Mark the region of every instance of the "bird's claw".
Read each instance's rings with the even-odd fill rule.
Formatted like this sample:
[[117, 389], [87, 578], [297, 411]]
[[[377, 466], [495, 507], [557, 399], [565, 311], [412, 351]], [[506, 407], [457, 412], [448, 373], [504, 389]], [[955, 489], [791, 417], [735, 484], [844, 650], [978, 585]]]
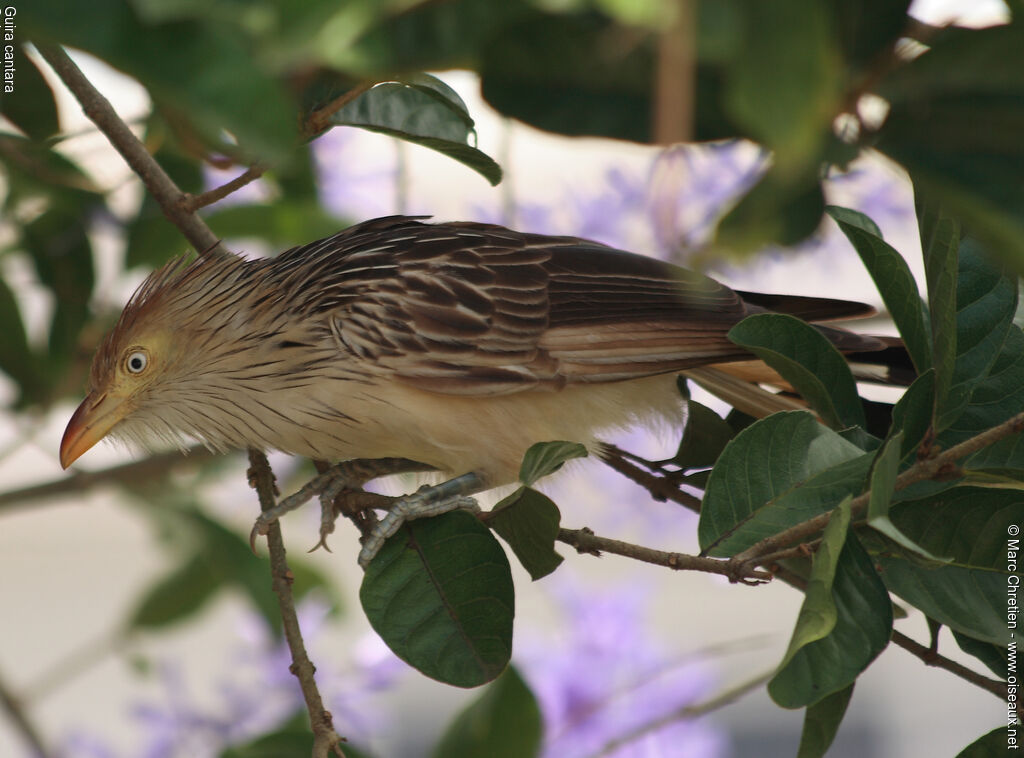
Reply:
[[396, 501], [385, 515], [364, 538], [358, 558], [359, 565], [365, 570], [387, 540], [396, 533], [408, 521], [438, 515], [459, 509], [469, 510], [474, 513], [480, 512], [480, 506], [473, 497], [459, 496], [433, 501], [428, 495], [433, 488], [424, 487], [414, 494]]

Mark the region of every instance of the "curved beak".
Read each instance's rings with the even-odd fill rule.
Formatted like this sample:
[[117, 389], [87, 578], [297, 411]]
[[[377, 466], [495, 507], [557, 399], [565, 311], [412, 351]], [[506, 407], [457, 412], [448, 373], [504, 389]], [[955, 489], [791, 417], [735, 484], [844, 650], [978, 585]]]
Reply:
[[90, 393], [76, 409], [67, 426], [61, 442], [59, 455], [62, 468], [66, 468], [107, 435], [110, 430], [127, 415], [129, 409], [123, 398], [102, 394]]

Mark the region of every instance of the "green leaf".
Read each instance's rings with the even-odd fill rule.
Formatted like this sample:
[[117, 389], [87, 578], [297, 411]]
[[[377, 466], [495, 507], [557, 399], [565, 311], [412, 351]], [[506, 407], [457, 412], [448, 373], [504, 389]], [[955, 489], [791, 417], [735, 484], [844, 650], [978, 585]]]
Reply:
[[744, 3], [742, 9], [745, 25], [743, 54], [735, 56], [727, 68], [728, 86], [725, 95], [726, 107], [735, 120], [748, 128], [755, 139], [774, 151], [776, 163], [787, 174], [794, 165], [801, 167], [816, 163], [830, 124], [836, 114], [841, 93], [841, 74], [832, 27], [833, 22], [828, 5], [817, 0], [781, 0], [773, 3]]
[[698, 534], [702, 551], [713, 556], [730, 556], [781, 530], [831, 509], [846, 496], [861, 491], [872, 457], [834, 432], [818, 423], [809, 412], [796, 411], [775, 414], [746, 428], [733, 439], [719, 458], [710, 476], [701, 510]]
[[582, 444], [562, 441], [553, 441], [536, 443], [529, 448], [524, 456], [519, 473], [519, 481], [526, 486], [530, 486], [540, 479], [559, 470], [566, 461], [588, 455], [586, 448]]
[[514, 593], [508, 561], [496, 540], [476, 517], [462, 510], [436, 517], [409, 522], [387, 541], [368, 568], [360, 589], [360, 599], [370, 623], [395, 654], [431, 678], [460, 687], [474, 687], [496, 678], [507, 666], [511, 652]]
[[128, 622], [129, 629], [150, 629], [161, 628], [186, 619], [195, 613], [222, 588], [221, 579], [211, 568], [203, 552], [198, 552], [153, 585], [145, 592]]
[[903, 547], [919, 554], [928, 559], [940, 562], [947, 562], [951, 559], [935, 556], [908, 538], [893, 524], [888, 515], [894, 492], [894, 487], [900, 466], [902, 445], [902, 431], [887, 440], [876, 456], [869, 476], [870, 494], [867, 516], [867, 521], [870, 526]]
[[1024, 260], [1024, 187], [1019, 180], [1024, 171], [1024, 145], [1019, 138], [1024, 116], [1024, 67], [1005, 63], [1017, 60], [1024, 45], [1024, 26], [1017, 17], [1013, 23], [980, 29], [956, 29], [933, 39], [927, 52], [888, 72], [881, 80], [877, 91], [890, 105], [889, 114], [879, 132], [876, 147], [907, 168], [914, 178], [915, 186], [940, 200], [997, 253], [1020, 265]]
[[854, 685], [852, 684], [844, 689], [836, 691], [814, 704], [807, 706], [797, 758], [820, 758], [826, 754], [834, 739], [853, 693]]
[[478, 172], [494, 186], [501, 181], [501, 169], [490, 157], [466, 143], [475, 133], [466, 106], [456, 93], [434, 77], [422, 75], [398, 81], [378, 84], [352, 101], [331, 116], [331, 123], [337, 126], [354, 126], [395, 137], [436, 150], [460, 162]]
[[716, 231], [715, 246], [724, 254], [743, 256], [758, 251], [767, 245], [794, 246], [813, 234], [820, 226], [825, 206], [824, 195], [816, 171], [791, 177], [777, 165], [772, 165], [750, 191], [746, 193], [721, 221]]
[[1012, 325], [1007, 331], [1001, 348], [988, 374], [973, 386], [969, 404], [953, 424], [940, 436], [939, 441], [945, 448], [1002, 422], [1024, 410], [1024, 335], [1018, 327]]
[[866, 422], [854, 379], [845, 359], [821, 332], [797, 318], [782, 314], [756, 314], [747, 317], [729, 331], [728, 337], [732, 342], [748, 349], [771, 366], [803, 396], [829, 426], [837, 430], [854, 426], [865, 427]]
[[496, 504], [487, 519], [488, 525], [508, 543], [525, 569], [530, 573], [532, 579], [536, 580], [554, 571], [563, 560], [554, 548], [560, 525], [560, 513], [555, 503], [543, 494], [529, 487], [521, 487], [513, 493]]
[[283, 85], [261, 56], [254, 54], [252, 40], [239, 26], [206, 19], [197, 14], [186, 20], [149, 24], [124, 0], [94, 0], [87, 17], [68, 14], [66, 5], [58, 0], [35, 0], [18, 11], [19, 28], [36, 43], [55, 43], [85, 50], [138, 80], [162, 107], [173, 110], [183, 120], [188, 113], [189, 124], [215, 144], [224, 132], [234, 135], [243, 152], [252, 159], [274, 163], [285, 159], [299, 138], [295, 110]]
[[857, 69], [869, 67], [873, 63], [877, 64], [876, 58], [886, 53], [906, 31], [908, 23], [907, 12], [911, 0], [862, 0], [853, 4], [842, 0], [833, 0], [828, 3], [835, 17], [835, 27], [845, 59], [851, 67]]
[[539, 754], [543, 730], [542, 717], [535, 697], [514, 666], [509, 667], [477, 698], [458, 715], [448, 727], [432, 754], [436, 758], [530, 758]]
[[1024, 524], [1024, 491], [960, 486], [930, 497], [892, 506], [890, 519], [903, 534], [932, 554], [952, 557], [951, 563], [940, 565], [923, 560], [882, 538], [864, 534], [865, 544], [874, 555], [884, 581], [890, 590], [931, 617], [955, 630], [985, 642], [1005, 646], [1008, 640], [1006, 617], [1007, 564], [1008, 528]]
[[[957, 754], [956, 758], [991, 758], [997, 755], [1009, 753], [1008, 745], [1013, 745], [1015, 750], [1020, 748], [1020, 738], [1016, 736], [1010, 737], [1008, 725], [994, 729], [966, 747]], [[1019, 731], [1019, 727], [1014, 726], [1015, 734]]]
[[13, 294], [4, 280], [0, 277], [0, 324], [5, 325], [0, 331], [0, 369], [10, 377], [18, 386], [20, 392], [19, 403], [36, 401], [41, 399], [39, 392], [42, 387], [36, 366], [36, 359], [29, 348], [20, 311]]
[[959, 647], [966, 653], [975, 657], [991, 670], [1000, 680], [1005, 680], [1009, 672], [1008, 663], [1008, 648], [979, 640], [954, 630], [953, 635]]
[[688, 399], [686, 420], [680, 444], [672, 460], [684, 470], [707, 467], [713, 465], [725, 447], [735, 434], [731, 426], [713, 410], [691, 399]]
[[53, 93], [45, 79], [31, 58], [25, 55], [24, 45], [14, 45], [7, 48], [14, 54], [11, 62], [17, 81], [13, 92], [5, 92], [0, 98], [0, 112], [27, 135], [34, 140], [43, 140], [59, 131], [58, 113]]
[[935, 373], [932, 368], [923, 373], [913, 382], [893, 408], [892, 421], [892, 431], [902, 434], [901, 460], [905, 462], [916, 455], [918, 449], [925, 439], [930, 429], [934, 405]]
[[304, 201], [283, 200], [267, 204], [235, 205], [213, 211], [204, 219], [220, 239], [257, 238], [276, 248], [283, 249], [335, 234], [346, 224], [323, 210], [315, 197]]
[[852, 210], [830, 206], [826, 209], [861, 257], [898, 329], [917, 372], [921, 374], [931, 368], [931, 341], [929, 333], [927, 310], [921, 299], [916, 282], [904, 258], [881, 238], [881, 233], [870, 219]]
[[957, 350], [956, 307], [957, 274], [958, 266], [957, 255], [961, 236], [959, 223], [934, 202], [918, 193], [916, 198], [918, 219], [928, 286], [928, 301], [932, 327], [933, 363], [936, 372], [935, 385], [935, 407], [933, 423], [937, 431], [953, 420], [962, 406], [961, 399], [950, 399]]
[[788, 651], [778, 671], [768, 685], [769, 694], [775, 702], [783, 707], [793, 708], [813, 704], [834, 693], [848, 688], [888, 643], [892, 628], [892, 605], [885, 587], [875, 572], [870, 558], [852, 533], [847, 535], [849, 520], [849, 500], [845, 500], [834, 512], [813, 560], [809, 584]]

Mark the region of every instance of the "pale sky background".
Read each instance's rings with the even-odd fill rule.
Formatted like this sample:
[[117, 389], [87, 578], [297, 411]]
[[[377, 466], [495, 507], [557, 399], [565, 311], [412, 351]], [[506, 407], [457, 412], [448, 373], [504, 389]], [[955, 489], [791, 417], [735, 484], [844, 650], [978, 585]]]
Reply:
[[[5, 610], [0, 630], [0, 674], [15, 691], [36, 685], [50, 668], [111, 632], [111, 626], [125, 616], [140, 591], [170, 564], [144, 523], [105, 491], [67, 502], [36, 505], [4, 517], [0, 537], [0, 602]], [[703, 574], [676, 574], [614, 558], [579, 557], [562, 548], [567, 564], [556, 578], [532, 585], [522, 571], [516, 571], [518, 633], [528, 621], [531, 631], [558, 620], [559, 594], [629, 582], [668, 602], [653, 602], [649, 614], [663, 645], [680, 657], [721, 642], [758, 638], [736, 646], [744, 649], [712, 659], [708, 698], [755, 675], [781, 658], [802, 597], [780, 583], [754, 589], [738, 587]], [[871, 735], [880, 758], [954, 754], [972, 740], [1004, 721], [1005, 707], [995, 698], [891, 646], [860, 680], [842, 730]], [[128, 716], [131, 704], [145, 697], [160, 702], [169, 696], [160, 681], [136, 677], [122, 658], [111, 656], [32, 705], [30, 714], [52, 740], [84, 726], [111, 738], [123, 756], [132, 755], [140, 727]], [[602, 183], [609, 165], [641, 173], [649, 165], [654, 148], [601, 140], [565, 140], [517, 125], [510, 136], [511, 178], [516, 196], [555, 205], [581, 187]], [[194, 699], [217, 703], [216, 676], [231, 658], [244, 631], [240, 601], [228, 597], [193, 623], [142, 643], [149, 658], [175, 662]], [[731, 270], [721, 277], [740, 287], [810, 294], [832, 294], [876, 302], [878, 298], [856, 255], [850, 250], [818, 261], [807, 256], [761, 261], [748, 270]], [[500, 205], [504, 188], [491, 188], [473, 172], [427, 150], [404, 146], [409, 165], [409, 212], [427, 204], [439, 218], [459, 218], [476, 205]], [[61, 478], [56, 449], [73, 404], [34, 420], [0, 418], [0, 481], [3, 489]], [[320, 552], [308, 557], [323, 571], [339, 578], [350, 607], [345, 622], [320, 635], [318, 652], [339, 660], [316, 661], [324, 673], [342, 667], [349, 646], [371, 656], [376, 649], [357, 603], [356, 538], [342, 525], [332, 541], [333, 554]], [[460, 702], [472, 696], [411, 675], [396, 694], [406, 732], [437, 733]], [[779, 710], [762, 691], [712, 716], [709, 724], [735, 734], [756, 735], [769, 745], [776, 734], [798, 732], [803, 713]], [[106, 186], [119, 186], [112, 204], [125, 212], [138, 202], [139, 188], [126, 182], [128, 170], [99, 135], [70, 140], [67, 147]], [[444, 76], [466, 101], [478, 124], [479, 148], [500, 159], [505, 123], [481, 103], [471, 75], [455, 73]], [[937, 24], [951, 19], [983, 25], [1005, 12], [996, 0], [936, 0], [914, 3], [915, 14]], [[138, 86], [85, 58], [82, 67], [127, 119], [146, 111]], [[577, 527], [597, 520], [582, 504], [591, 501], [586, 467], [567, 474], [558, 499], [566, 526]], [[1, 263], [17, 283], [22, 306], [37, 338], [42, 336], [49, 305], [34, 286], [28, 268], [9, 256]], [[112, 304], [122, 304], [137, 282], [117, 280], [117, 241], [100, 239], [99, 297]], [[255, 499], [241, 478], [218, 489], [219, 513], [246, 533], [255, 513]], [[350, 170], [371, 172], [394, 161], [395, 142], [359, 132], [361, 162]], [[285, 521], [286, 540], [297, 550], [315, 533], [318, 515], [310, 509]], [[887, 239], [909, 259], [922, 282], [915, 229], [882, 227]], [[87, 454], [75, 468], [96, 469], [128, 460], [125, 451], [102, 445]], [[695, 520], [683, 521], [677, 532], [658, 535], [668, 549], [696, 552]], [[0, 756], [24, 756], [22, 745], [0, 713]], [[62, 123], [71, 132], [88, 128], [76, 104], [62, 100]], [[896, 627], [923, 643], [929, 638], [921, 614], [915, 613]], [[947, 631], [943, 634], [941, 652], [977, 669], [977, 663], [960, 655]], [[880, 160], [873, 170], [892, 176], [896, 190], [910, 194], [898, 171]], [[622, 531], [608, 535], [653, 544], [651, 533], [630, 534], [630, 522], [621, 519]], [[379, 747], [381, 756], [396, 755], [404, 736], [397, 733]], [[380, 215], [397, 211], [391, 198], [381, 198]], [[0, 376], [0, 394], [12, 391]]]

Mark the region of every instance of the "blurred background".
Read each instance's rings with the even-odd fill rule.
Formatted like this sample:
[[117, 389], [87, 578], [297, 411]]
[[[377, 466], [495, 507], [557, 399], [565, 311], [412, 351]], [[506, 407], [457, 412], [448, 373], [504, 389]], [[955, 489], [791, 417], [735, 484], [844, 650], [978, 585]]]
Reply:
[[[285, 651], [259, 607], [259, 581], [232, 576], [220, 592], [230, 568], [191, 562], [198, 540], [228, 556], [243, 543], [258, 509], [246, 482], [244, 456], [191, 455], [154, 487], [143, 470], [126, 469], [91, 482], [87, 475], [141, 459], [135, 452], [101, 445], [64, 473], [56, 451], [98, 332], [77, 338], [74, 371], [55, 361], [45, 384], [60, 387], [63, 399], [42, 412], [25, 401], [17, 383], [0, 373], [0, 681], [56, 756], [214, 756], [292, 718], [301, 704]], [[613, 741], [659, 714], [706, 702], [767, 672], [784, 653], [802, 596], [781, 583], [746, 588], [706, 574], [669, 572], [613, 556], [578, 556], [563, 545], [564, 566], [537, 584], [515, 566], [518, 601], [514, 661], [539, 700], [546, 721], [545, 756], [793, 756], [799, 741], [803, 712], [779, 710], [761, 687], [709, 715], [673, 723], [616, 748]], [[479, 148], [501, 162], [507, 178], [497, 187], [438, 153], [356, 129], [336, 129], [315, 143], [312, 169], [320, 211], [310, 216], [299, 237], [310, 240], [358, 220], [395, 213], [495, 222], [534, 232], [577, 235], [686, 264], [686, 253], [706, 241], [725, 207], [753, 183], [765, 166], [762, 152], [746, 142], [663, 149], [610, 140], [560, 138], [505, 119], [489, 110], [471, 73], [449, 72], [439, 76], [463, 98], [476, 121]], [[452, 717], [475, 695], [425, 679], [394, 657], [374, 635], [358, 606], [357, 534], [341, 524], [327, 551], [303, 552], [316, 542], [320, 512], [310, 506], [284, 519], [285, 541], [311, 588], [301, 598], [300, 614], [336, 730], [376, 756], [425, 756]], [[860, 680], [830, 757], [950, 755], [1005, 720], [1004, 706], [991, 696], [891, 646]], [[136, 214], [144, 194], [126, 166], [53, 78], [66, 139], [60, 146], [106, 194], [109, 218], [98, 212], [88, 224], [94, 264], [89, 311], [113, 318], [156, 260], [145, 260], [146, 239], [163, 219], [127, 231], [116, 219]], [[562, 509], [563, 525], [667, 550], [697, 553], [696, 516], [670, 503], [660, 503], [595, 460], [570, 467], [545, 488]], [[880, 301], [857, 257], [830, 220], [798, 248], [767, 250], [747, 264], [713, 264], [711, 274], [737, 288]], [[923, 281], [910, 186], [899, 167], [871, 155], [826, 182], [826, 201], [868, 213]], [[52, 321], [68, 311], [0, 222], [0, 275], [13, 295], [28, 343], [45, 351]], [[278, 251], [255, 207], [280, 201], [280, 188], [258, 181], [215, 206], [234, 250], [256, 257]], [[151, 105], [140, 87], [86, 54], [74, 58], [129, 124], [142, 125]], [[930, 23], [990, 24], [1006, 16], [1001, 1], [915, 2], [911, 13]], [[653, 460], [672, 456], [673, 436], [628, 431], [608, 440]], [[8, 711], [0, 711], [0, 755], [31, 755]], [[284, 489], [294, 488], [312, 473], [306, 465], [279, 455], [270, 458]], [[926, 644], [928, 627], [916, 611], [896, 628]], [[209, 169], [202, 183], [213, 188], [239, 172]], [[940, 650], [956, 660], [960, 652], [944, 635]], [[416, 483], [398, 479], [383, 486], [405, 492]], [[2, 323], [0, 340], [12, 340], [17, 324]]]

